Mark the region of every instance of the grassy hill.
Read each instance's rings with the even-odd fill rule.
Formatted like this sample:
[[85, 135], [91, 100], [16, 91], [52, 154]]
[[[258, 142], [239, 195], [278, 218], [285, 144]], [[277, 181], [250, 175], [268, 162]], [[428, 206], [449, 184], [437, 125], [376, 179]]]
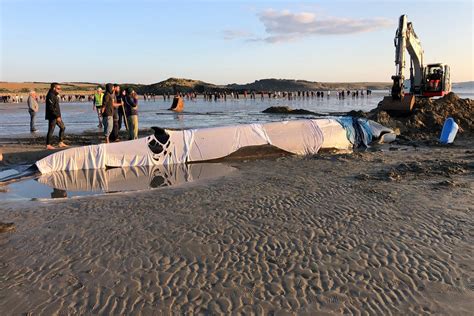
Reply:
[[[46, 93], [49, 89], [51, 83], [39, 82], [0, 82], [0, 93], [27, 93], [32, 89], [40, 93]], [[62, 84], [62, 90], [69, 93], [85, 93], [93, 90], [97, 87], [97, 83], [79, 83], [73, 82], [69, 83], [67, 82]]]
[[173, 94], [175, 91], [180, 92], [190, 92], [194, 91], [198, 93], [214, 90], [223, 88], [216, 85], [197, 80], [178, 78], [171, 78], [154, 84], [148, 85], [144, 85], [136, 88], [136, 91], [141, 94], [145, 93], [160, 94], [165, 93], [169, 93]]

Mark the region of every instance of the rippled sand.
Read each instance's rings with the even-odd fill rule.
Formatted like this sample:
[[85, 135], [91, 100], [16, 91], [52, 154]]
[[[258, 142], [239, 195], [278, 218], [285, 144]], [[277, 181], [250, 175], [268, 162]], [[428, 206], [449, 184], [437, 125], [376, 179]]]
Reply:
[[345, 155], [322, 155], [310, 158], [287, 158], [230, 163], [240, 171], [217, 181], [131, 194], [120, 194], [41, 203], [3, 204], [0, 208], [0, 220], [16, 223], [16, 232], [0, 234], [0, 311], [1, 315], [26, 313], [41, 314], [151, 314], [159, 312], [216, 314], [234, 312], [264, 314], [275, 312], [337, 314], [468, 314], [474, 310], [473, 165], [474, 153], [468, 146], [438, 147]]

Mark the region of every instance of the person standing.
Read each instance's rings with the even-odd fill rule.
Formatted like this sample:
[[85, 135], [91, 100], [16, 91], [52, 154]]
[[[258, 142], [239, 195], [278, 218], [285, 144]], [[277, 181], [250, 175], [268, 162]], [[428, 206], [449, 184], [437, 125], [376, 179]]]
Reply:
[[38, 130], [35, 127], [35, 116], [39, 109], [38, 100], [35, 90], [31, 90], [29, 94], [29, 96], [27, 100], [29, 115], [30, 113], [30, 132], [34, 133]]
[[113, 122], [114, 100], [114, 86], [109, 82], [106, 86], [106, 93], [103, 99], [103, 102], [101, 110], [105, 140], [106, 143], [109, 143], [110, 139], [109, 139], [112, 132], [113, 126]]
[[125, 126], [127, 129], [127, 123], [125, 122], [127, 118], [124, 112], [124, 104], [128, 89], [124, 89], [121, 93], [121, 96], [122, 106], [121, 106], [117, 108], [118, 114], [118, 130], [120, 131], [122, 127], [122, 121]]
[[129, 140], [133, 140], [138, 138], [138, 97], [136, 92], [131, 88], [127, 88], [127, 95], [125, 99], [125, 113], [127, 117], [129, 137]]
[[67, 145], [63, 142], [64, 138], [65, 126], [62, 120], [59, 102], [59, 94], [61, 90], [61, 86], [57, 83], [52, 83], [46, 97], [45, 118], [48, 122], [48, 131], [46, 139], [46, 149], [56, 149], [51, 144], [51, 139], [56, 125], [60, 128], [59, 135], [59, 147], [67, 147]]
[[110, 141], [119, 141], [119, 112], [120, 108], [118, 108], [122, 106], [122, 98], [121, 89], [119, 85], [114, 83], [113, 87], [115, 100], [114, 99], [113, 112], [113, 127], [112, 132], [110, 136]]
[[99, 124], [98, 123], [98, 128], [102, 128], [102, 118], [101, 120], [102, 115], [102, 111], [101, 111], [103, 100], [104, 95], [101, 87], [98, 87], [93, 99], [93, 110], [95, 110], [97, 112]]

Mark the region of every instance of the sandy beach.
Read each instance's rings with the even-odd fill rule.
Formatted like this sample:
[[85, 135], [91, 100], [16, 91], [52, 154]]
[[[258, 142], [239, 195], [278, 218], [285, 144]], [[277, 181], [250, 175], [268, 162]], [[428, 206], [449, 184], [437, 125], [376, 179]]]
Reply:
[[[0, 234], [0, 311], [2, 315], [35, 314], [186, 314], [227, 314], [231, 313], [260, 314], [445, 314], [468, 315], [474, 308], [474, 247], [472, 210], [474, 156], [472, 137], [465, 136], [449, 146], [419, 144], [415, 146], [395, 145], [376, 146], [369, 151], [350, 154], [321, 153], [312, 157], [288, 157], [227, 161], [238, 171], [219, 179], [148, 191], [39, 202], [3, 203], [0, 207], [0, 221], [14, 223], [17, 231]], [[10, 150], [13, 161], [33, 159], [39, 153], [15, 156], [14, 146], [4, 145], [3, 150]]]

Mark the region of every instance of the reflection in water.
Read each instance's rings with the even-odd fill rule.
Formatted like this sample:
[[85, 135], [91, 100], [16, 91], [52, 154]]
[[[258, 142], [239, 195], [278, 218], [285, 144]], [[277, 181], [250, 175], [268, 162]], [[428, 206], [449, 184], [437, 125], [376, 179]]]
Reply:
[[52, 193], [51, 191], [51, 198], [55, 199], [60, 198], [66, 198], [67, 196], [67, 191], [55, 188], [54, 188]]
[[182, 122], [184, 119], [184, 115], [181, 113], [175, 115], [175, 120], [180, 121], [178, 122]]
[[40, 176], [36, 181], [55, 189], [51, 194], [51, 198], [62, 198], [67, 197], [67, 192], [81, 191], [82, 192], [111, 192], [145, 190], [160, 187], [175, 186], [194, 181], [215, 178], [227, 175], [235, 170], [235, 168], [222, 163], [200, 163], [198, 164], [180, 164], [152, 166], [90, 170], [81, 170], [56, 172]]

